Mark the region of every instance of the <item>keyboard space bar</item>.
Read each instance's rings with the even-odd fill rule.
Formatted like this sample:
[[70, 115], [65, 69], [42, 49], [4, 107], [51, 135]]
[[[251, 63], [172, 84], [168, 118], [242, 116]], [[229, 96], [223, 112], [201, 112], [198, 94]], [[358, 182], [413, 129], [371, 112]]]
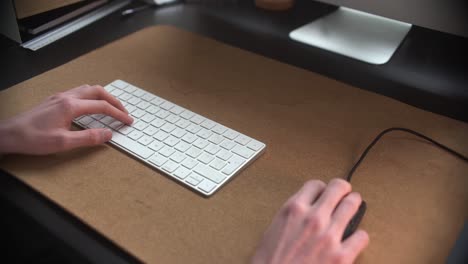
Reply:
[[148, 148], [128, 138], [117, 132], [113, 132], [113, 135], [111, 141], [127, 149], [133, 153], [145, 159], [149, 158], [154, 152]]

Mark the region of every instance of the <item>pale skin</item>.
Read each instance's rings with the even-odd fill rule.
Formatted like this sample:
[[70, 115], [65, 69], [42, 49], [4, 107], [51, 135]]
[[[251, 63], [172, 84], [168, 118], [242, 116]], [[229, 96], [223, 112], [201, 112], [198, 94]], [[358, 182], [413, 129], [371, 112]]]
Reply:
[[[351, 191], [351, 185], [346, 181], [339, 179], [335, 179], [326, 184], [322, 181], [314, 180], [306, 182], [302, 188], [288, 199], [273, 219], [263, 236], [252, 259], [253, 264], [307, 263], [334, 264], [353, 263], [361, 252], [366, 248], [369, 242], [368, 234], [364, 230], [359, 230], [345, 240], [340, 241], [347, 224], [356, 212], [362, 199], [359, 194]], [[0, 155], [18, 153], [19, 154], [42, 155], [67, 151], [75, 148], [96, 146], [109, 141], [112, 137], [112, 132], [107, 129], [91, 129], [75, 131], [71, 130], [72, 119], [82, 115], [100, 113], [108, 115], [126, 124], [131, 124], [133, 120], [119, 100], [114, 97], [98, 85], [91, 86], [84, 85], [49, 97], [37, 106], [30, 110], [6, 120], [0, 121]]]

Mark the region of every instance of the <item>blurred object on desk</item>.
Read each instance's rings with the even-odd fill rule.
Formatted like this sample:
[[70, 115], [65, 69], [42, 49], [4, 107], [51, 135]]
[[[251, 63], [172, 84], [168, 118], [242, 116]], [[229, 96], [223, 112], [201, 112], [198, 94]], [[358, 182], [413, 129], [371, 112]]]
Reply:
[[100, 6], [101, 6], [108, 2], [108, 0], [94, 0], [92, 1], [81, 1], [78, 3], [48, 11], [43, 13], [38, 14], [18, 20], [20, 31], [24, 34], [28, 34], [35, 35], [40, 33], [71, 20], [76, 18], [93, 10]]
[[13, 40], [19, 43], [24, 43], [37, 37], [37, 34], [53, 30], [67, 22], [74, 21], [112, 1], [108, 0], [39, 0], [35, 1], [23, 0], [10, 0], [6, 1], [0, 1], [0, 33]]
[[20, 19], [28, 17], [59, 8], [80, 2], [84, 0], [33, 0], [35, 1], [27, 0], [14, 0], [16, 10], [17, 18]]

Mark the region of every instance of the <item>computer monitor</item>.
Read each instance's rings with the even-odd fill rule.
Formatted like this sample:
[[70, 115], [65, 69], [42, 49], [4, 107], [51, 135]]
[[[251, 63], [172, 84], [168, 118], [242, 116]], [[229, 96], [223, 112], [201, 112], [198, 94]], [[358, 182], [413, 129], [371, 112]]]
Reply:
[[321, 0], [319, 1], [338, 6], [338, 9], [331, 13], [290, 32], [290, 38], [297, 41], [311, 45], [359, 60], [373, 64], [383, 64], [389, 61], [413, 25], [415, 25], [464, 37], [468, 37], [468, 0], [397, 0], [387, 1], [365, 0]]

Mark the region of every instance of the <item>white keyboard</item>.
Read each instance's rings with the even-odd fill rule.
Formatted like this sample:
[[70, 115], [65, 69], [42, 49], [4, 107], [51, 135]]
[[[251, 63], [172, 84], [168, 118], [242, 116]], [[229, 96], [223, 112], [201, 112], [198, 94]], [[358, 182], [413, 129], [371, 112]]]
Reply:
[[173, 103], [125, 82], [119, 79], [104, 87], [107, 91], [120, 100], [134, 119], [134, 123], [130, 127], [111, 117], [101, 114], [78, 117], [74, 122], [84, 128], [110, 128], [114, 131], [111, 143], [147, 164], [189, 187], [207, 196], [211, 195], [262, 153], [266, 146], [265, 144]]

